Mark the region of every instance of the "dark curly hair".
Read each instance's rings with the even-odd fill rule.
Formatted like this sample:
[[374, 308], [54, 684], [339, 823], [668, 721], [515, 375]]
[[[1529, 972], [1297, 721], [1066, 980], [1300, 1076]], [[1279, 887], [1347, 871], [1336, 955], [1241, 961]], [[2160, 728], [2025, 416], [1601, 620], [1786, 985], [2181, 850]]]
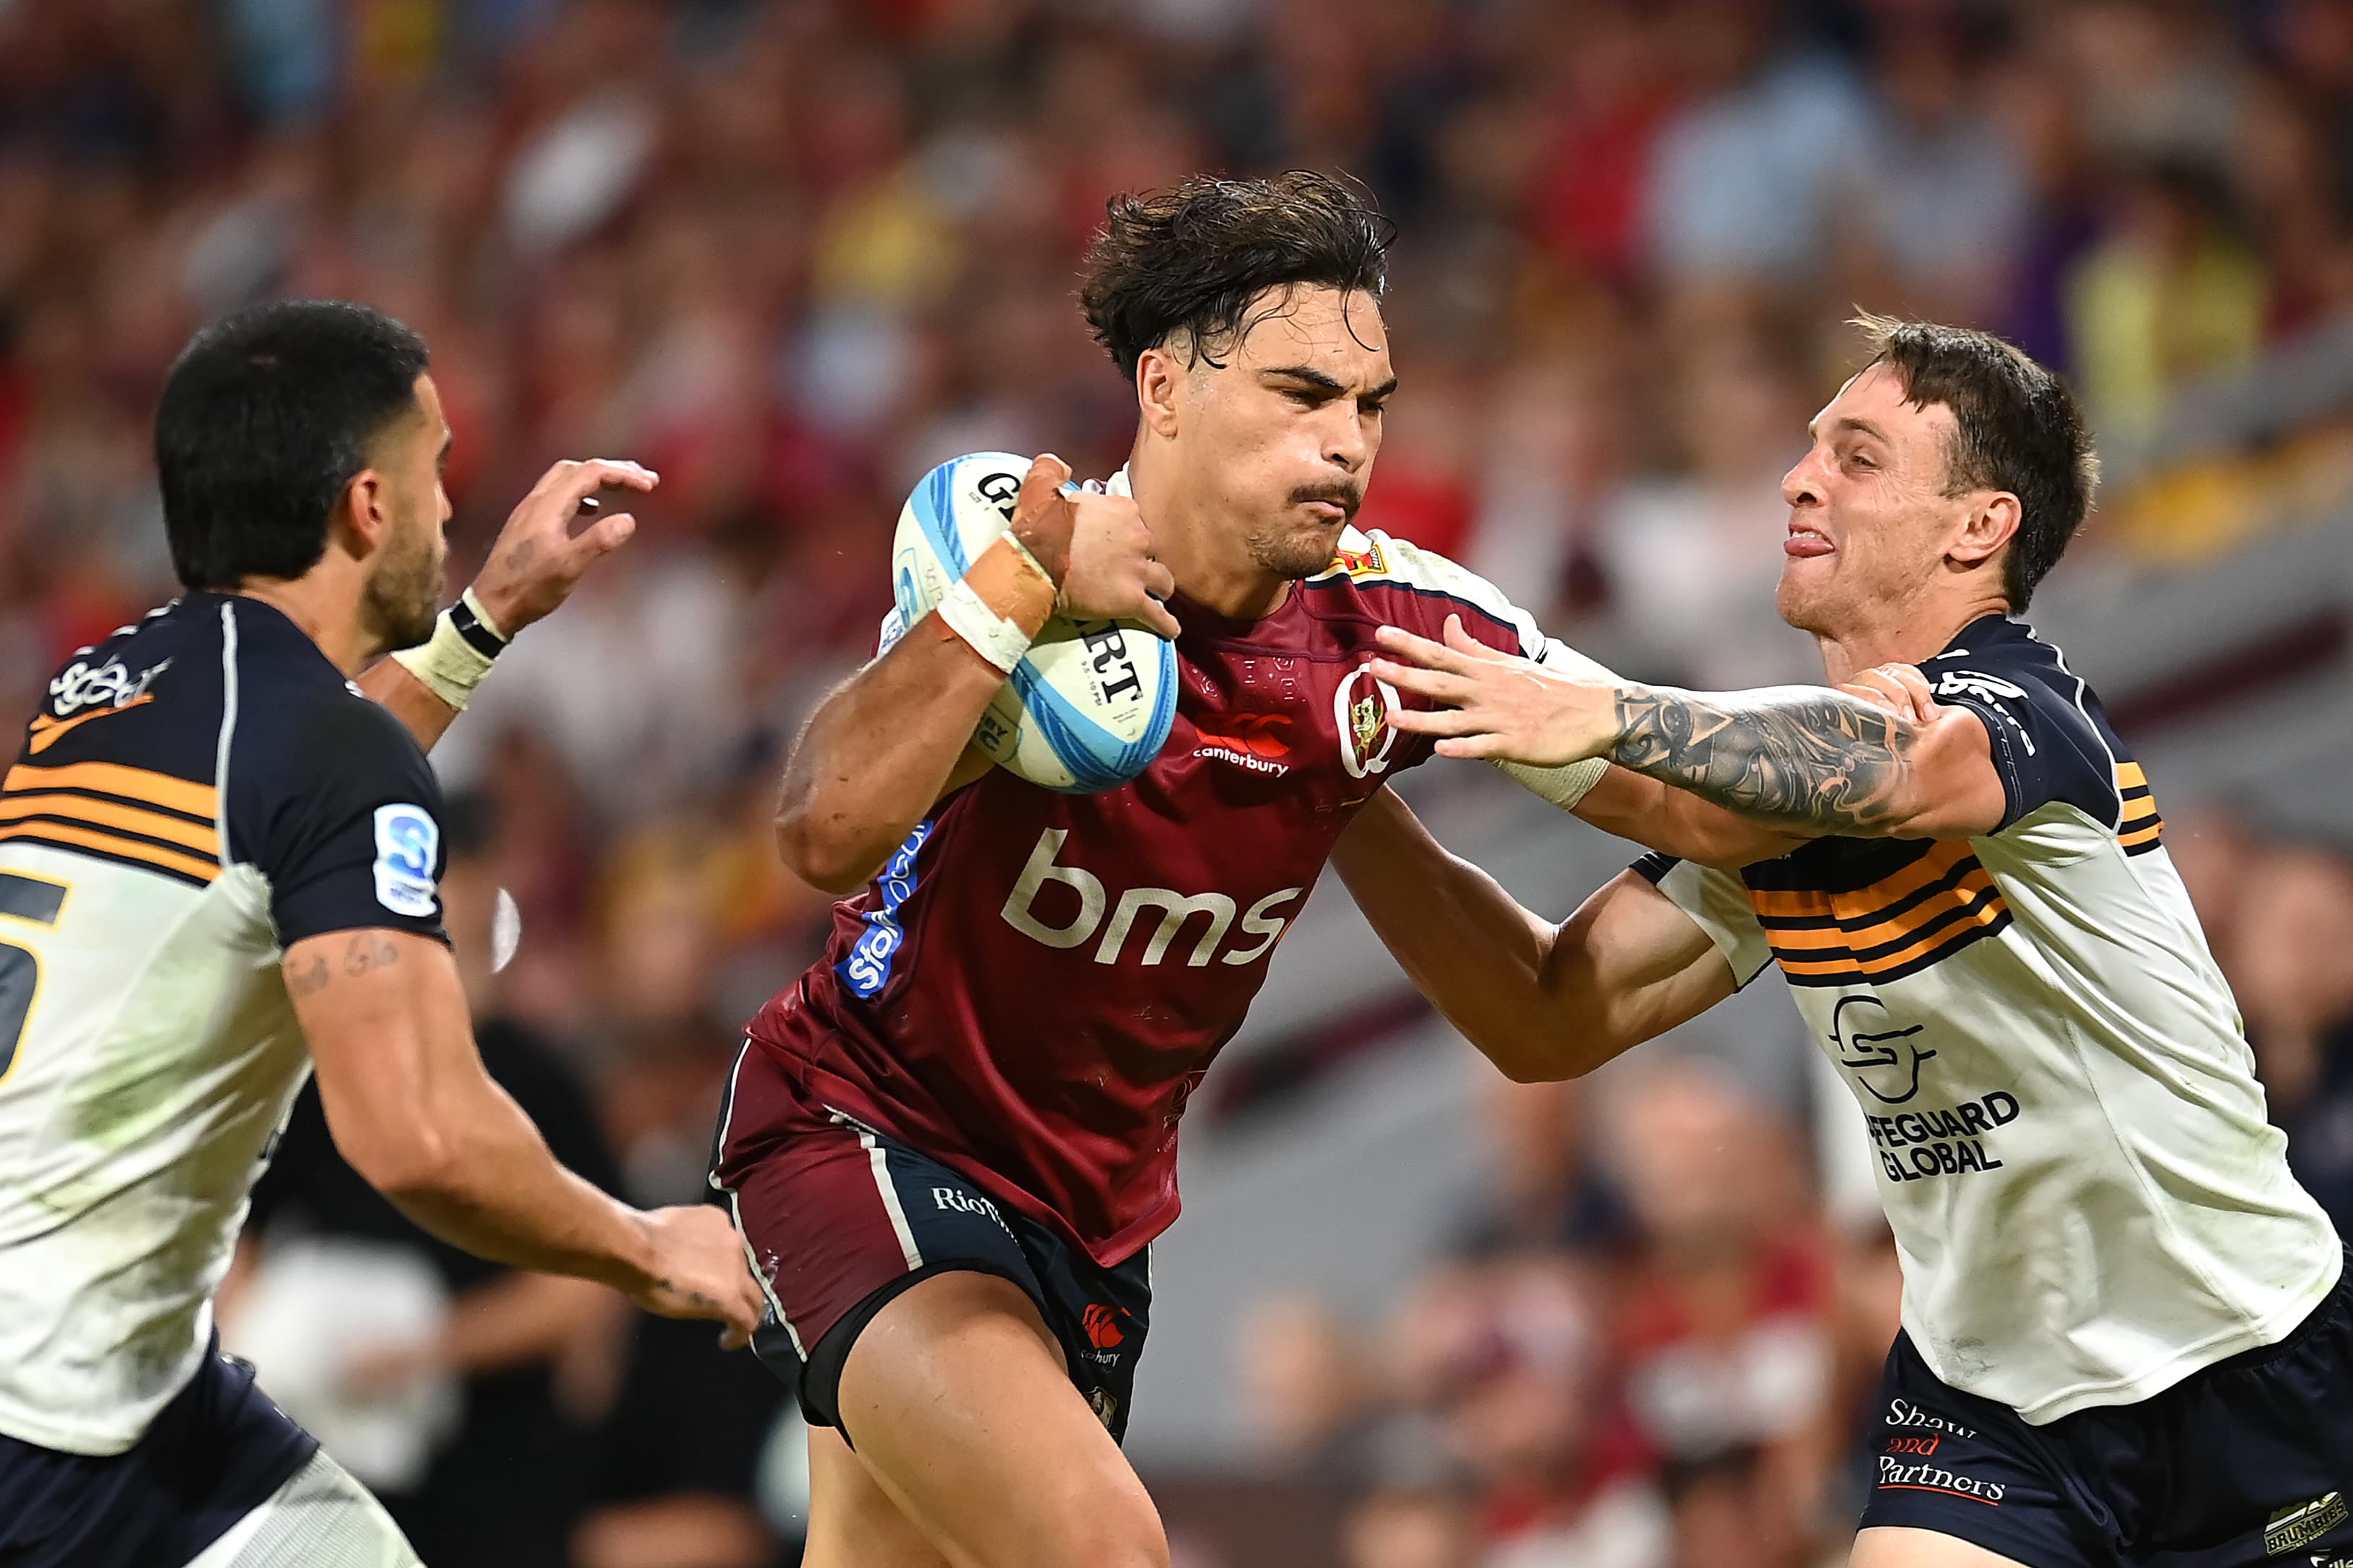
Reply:
[[1900, 379], [1907, 401], [1918, 409], [1943, 403], [1956, 422], [1947, 458], [1947, 494], [1983, 489], [2012, 492], [2021, 501], [2021, 519], [2002, 563], [2009, 609], [2021, 612], [2084, 522], [2096, 488], [2100, 467], [2074, 398], [2061, 377], [2012, 345], [1979, 330], [1864, 314], [1853, 318], [1873, 352], [1873, 363], [1886, 363]]
[[1359, 185], [1311, 171], [1293, 171], [1266, 179], [1231, 179], [1199, 175], [1152, 195], [1117, 196], [1107, 202], [1107, 219], [1090, 245], [1080, 298], [1090, 330], [1131, 380], [1141, 354], [1183, 336], [1190, 358], [1219, 365], [1217, 355], [1247, 332], [1250, 306], [1266, 291], [1308, 284], [1378, 296], [1385, 286], [1387, 253], [1394, 230]]

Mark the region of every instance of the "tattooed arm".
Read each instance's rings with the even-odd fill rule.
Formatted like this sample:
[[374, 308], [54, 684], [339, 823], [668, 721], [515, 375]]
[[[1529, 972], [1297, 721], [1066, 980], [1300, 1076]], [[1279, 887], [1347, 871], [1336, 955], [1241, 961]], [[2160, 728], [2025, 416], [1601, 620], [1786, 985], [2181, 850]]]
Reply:
[[1798, 686], [1714, 694], [1587, 679], [1459, 645], [1453, 633], [1440, 645], [1388, 628], [1380, 637], [1394, 657], [1373, 665], [1380, 678], [1446, 706], [1395, 715], [1398, 729], [1436, 735], [1443, 755], [1514, 759], [1546, 766], [1599, 755], [1779, 834], [1961, 838], [1991, 831], [2002, 822], [2006, 799], [1984, 723], [1968, 709], [1940, 707], [1910, 667], [1887, 667], [1844, 690]]
[[737, 1344], [746, 1341], [763, 1306], [740, 1242], [724, 1213], [705, 1205], [640, 1212], [604, 1194], [557, 1163], [530, 1119], [481, 1067], [453, 957], [433, 938], [395, 928], [332, 931], [292, 943], [283, 962], [288, 992], [309, 1042], [330, 1132], [351, 1165], [423, 1229], [478, 1255], [513, 1267], [576, 1275], [615, 1286], [653, 1312], [726, 1321]]
[[2000, 824], [2006, 801], [1984, 723], [1968, 710], [1936, 708], [1916, 719], [1839, 690], [1794, 687], [1709, 694], [1627, 684], [1611, 693], [1617, 732], [1605, 753], [1621, 765], [1716, 804], [1765, 826], [1790, 833], [1857, 837], [1954, 837], [1989, 833]]

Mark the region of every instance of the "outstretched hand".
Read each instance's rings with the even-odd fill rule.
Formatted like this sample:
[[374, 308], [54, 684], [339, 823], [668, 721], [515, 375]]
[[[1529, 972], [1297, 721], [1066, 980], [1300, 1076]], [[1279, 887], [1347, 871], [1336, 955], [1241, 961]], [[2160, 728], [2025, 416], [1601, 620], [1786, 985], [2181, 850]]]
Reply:
[[658, 473], [633, 461], [595, 459], [558, 462], [551, 468], [511, 513], [473, 585], [474, 594], [501, 635], [508, 637], [551, 614], [569, 596], [588, 567], [631, 538], [637, 523], [633, 514], [626, 511], [600, 516], [575, 535], [571, 528], [585, 501], [600, 488], [615, 487], [649, 492], [659, 482]]
[[1377, 637], [1388, 655], [1368, 666], [1376, 678], [1442, 706], [1430, 710], [1406, 709], [1390, 720], [1399, 731], [1439, 737], [1435, 750], [1441, 755], [1556, 766], [1602, 754], [1619, 737], [1614, 683], [1557, 669], [1493, 649], [1467, 635], [1458, 616], [1448, 616], [1440, 643], [1390, 626], [1380, 628]]
[[746, 1247], [726, 1212], [708, 1205], [690, 1204], [643, 1212], [638, 1216], [654, 1245], [652, 1266], [625, 1290], [639, 1307], [664, 1317], [714, 1320], [723, 1324], [721, 1348], [733, 1351], [749, 1343], [761, 1321], [766, 1302], [762, 1285], [751, 1271]]

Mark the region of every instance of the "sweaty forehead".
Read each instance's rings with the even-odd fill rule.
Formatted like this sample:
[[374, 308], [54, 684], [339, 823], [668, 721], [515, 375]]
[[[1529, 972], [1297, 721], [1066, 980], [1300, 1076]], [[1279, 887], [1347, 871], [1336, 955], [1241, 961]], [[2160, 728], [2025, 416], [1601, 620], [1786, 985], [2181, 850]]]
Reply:
[[1243, 319], [1249, 329], [1232, 356], [1232, 363], [1257, 369], [1286, 365], [1308, 365], [1345, 383], [1379, 384], [1390, 375], [1387, 331], [1377, 298], [1362, 290], [1343, 291], [1327, 286], [1304, 285], [1286, 289], [1271, 289], [1252, 303]]

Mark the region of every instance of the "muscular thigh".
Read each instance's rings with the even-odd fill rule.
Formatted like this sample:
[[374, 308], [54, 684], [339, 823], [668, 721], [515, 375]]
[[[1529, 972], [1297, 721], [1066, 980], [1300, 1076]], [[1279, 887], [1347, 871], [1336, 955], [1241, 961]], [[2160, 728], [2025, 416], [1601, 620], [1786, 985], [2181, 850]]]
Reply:
[[[1155, 1510], [1100, 1418], [1070, 1380], [1061, 1350], [1024, 1290], [997, 1276], [953, 1271], [927, 1278], [892, 1300], [860, 1334], [843, 1366], [838, 1397], [842, 1430], [879, 1489], [955, 1568], [1166, 1568], [1166, 1550]], [[846, 1483], [840, 1504], [857, 1501]]]
[[892, 1498], [837, 1431], [818, 1426], [809, 1432], [810, 1520], [802, 1568], [948, 1568], [947, 1562]]

